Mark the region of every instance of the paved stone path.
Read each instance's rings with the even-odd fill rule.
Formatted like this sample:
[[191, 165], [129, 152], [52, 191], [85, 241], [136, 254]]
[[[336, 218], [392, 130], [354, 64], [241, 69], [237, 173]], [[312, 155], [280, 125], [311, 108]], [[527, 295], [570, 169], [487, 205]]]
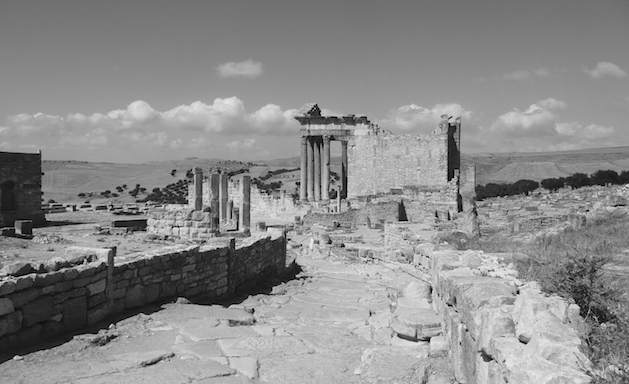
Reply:
[[413, 342], [395, 337], [388, 324], [399, 293], [420, 274], [410, 266], [399, 264], [365, 264], [301, 257], [297, 260], [303, 269], [296, 279], [275, 287], [271, 293], [252, 296], [228, 308], [179, 303], [167, 304], [158, 309], [126, 318], [95, 334], [83, 334], [66, 343], [9, 360], [0, 364], [0, 383], [74, 383], [78, 384], [131, 383], [169, 384], [178, 383], [228, 384], [235, 383], [449, 383], [452, 379], [450, 366], [443, 352], [433, 345], [432, 354], [429, 342]]

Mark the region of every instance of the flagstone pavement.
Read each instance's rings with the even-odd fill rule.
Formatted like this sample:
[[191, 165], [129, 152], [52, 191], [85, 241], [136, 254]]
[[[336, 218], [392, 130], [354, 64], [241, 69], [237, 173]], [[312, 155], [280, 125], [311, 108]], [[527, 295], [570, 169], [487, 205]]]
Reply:
[[162, 384], [185, 383], [211, 384], [252, 383], [447, 383], [454, 382], [446, 351], [427, 342], [415, 342], [399, 338], [389, 328], [389, 321], [398, 296], [409, 283], [427, 277], [410, 265], [382, 262], [364, 263], [300, 256], [296, 259], [302, 270], [295, 279], [274, 287], [270, 293], [252, 295], [228, 307], [191, 304], [181, 299], [125, 318], [97, 332], [77, 335], [71, 340], [33, 352], [19, 355], [0, 363], [0, 383], [73, 383], [78, 384], [139, 383]]

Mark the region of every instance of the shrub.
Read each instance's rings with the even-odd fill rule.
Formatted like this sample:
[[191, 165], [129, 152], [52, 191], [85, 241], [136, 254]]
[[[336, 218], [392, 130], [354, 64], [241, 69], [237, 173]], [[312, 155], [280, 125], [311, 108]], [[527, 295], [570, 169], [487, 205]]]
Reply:
[[594, 375], [593, 383], [629, 383], [629, 311], [627, 297], [629, 290], [625, 283], [618, 278], [605, 272], [605, 267], [610, 263], [629, 263], [618, 256], [624, 250], [629, 248], [629, 237], [625, 236], [629, 228], [629, 217], [614, 217], [610, 215], [589, 221], [583, 229], [569, 229], [556, 235], [546, 236], [529, 243], [518, 242], [508, 239], [481, 239], [476, 246], [487, 252], [521, 252], [527, 254], [529, 258], [516, 261], [516, 266], [521, 279], [537, 281], [546, 293], [557, 294], [578, 304], [581, 309], [581, 314], [589, 325], [589, 332], [585, 337], [589, 346], [589, 356], [594, 365], [594, 369], [590, 374]]

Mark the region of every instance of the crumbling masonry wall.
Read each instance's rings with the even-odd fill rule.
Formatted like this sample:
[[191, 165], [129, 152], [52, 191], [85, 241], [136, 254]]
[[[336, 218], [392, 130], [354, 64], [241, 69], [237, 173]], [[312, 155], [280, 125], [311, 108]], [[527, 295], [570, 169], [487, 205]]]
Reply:
[[113, 250], [107, 257], [109, 261], [100, 260], [87, 264], [40, 273], [3, 277], [0, 281], [0, 351], [8, 352], [15, 348], [34, 345], [48, 339], [93, 325], [125, 310], [181, 296], [189, 297], [201, 294], [208, 298], [220, 298], [245, 288], [267, 277], [283, 273], [286, 267], [286, 238], [282, 233], [269, 236], [247, 239], [237, 246], [234, 239], [230, 240], [229, 245], [195, 246], [178, 245], [153, 251], [120, 257], [113, 262]]
[[0, 152], [0, 227], [5, 226], [13, 226], [16, 220], [32, 220], [35, 225], [41, 224], [45, 223], [45, 215], [41, 208], [42, 198], [41, 181], [42, 177], [41, 160], [41, 153], [35, 154]]
[[354, 197], [365, 195], [375, 195], [379, 193], [388, 193], [393, 189], [402, 189], [407, 186], [423, 187], [437, 189], [446, 187], [449, 180], [448, 135], [404, 135], [383, 134], [377, 135], [354, 136], [348, 148], [349, 167], [348, 176], [348, 197]]

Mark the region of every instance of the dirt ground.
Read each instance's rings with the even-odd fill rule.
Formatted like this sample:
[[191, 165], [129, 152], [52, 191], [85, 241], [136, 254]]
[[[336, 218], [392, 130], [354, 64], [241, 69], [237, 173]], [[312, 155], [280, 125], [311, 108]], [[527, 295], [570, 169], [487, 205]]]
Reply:
[[33, 229], [33, 239], [27, 239], [15, 237], [0, 236], [0, 266], [16, 261], [43, 261], [63, 254], [68, 246], [78, 246], [104, 248], [117, 246], [117, 256], [160, 248], [173, 243], [165, 241], [149, 240], [145, 231], [131, 233], [123, 235], [113, 235], [103, 234], [95, 230], [96, 225], [102, 228], [110, 226], [112, 220], [119, 219], [140, 219], [146, 216], [131, 216], [117, 215], [107, 212], [88, 212], [78, 211], [76, 212], [55, 213], [46, 215], [47, 225]]

